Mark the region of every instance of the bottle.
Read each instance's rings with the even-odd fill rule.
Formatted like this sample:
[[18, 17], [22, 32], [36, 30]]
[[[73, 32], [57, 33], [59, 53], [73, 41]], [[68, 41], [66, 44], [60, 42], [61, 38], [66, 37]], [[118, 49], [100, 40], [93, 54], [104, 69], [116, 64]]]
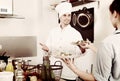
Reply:
[[55, 81], [55, 77], [54, 79], [53, 74], [51, 74], [52, 72], [50, 64], [49, 56], [44, 56], [43, 59], [42, 71], [41, 75], [42, 79], [42, 81]]
[[47, 81], [46, 76], [47, 76], [46, 73], [46, 69], [45, 65], [42, 65], [41, 76], [42, 81]]
[[6, 71], [9, 71], [14, 73], [14, 68], [12, 63], [12, 59], [8, 59], [8, 63], [6, 67]]
[[24, 81], [25, 80], [24, 77], [24, 72], [22, 68], [21, 69], [22, 63], [22, 61], [19, 61], [17, 65], [17, 69], [15, 71], [15, 81]]

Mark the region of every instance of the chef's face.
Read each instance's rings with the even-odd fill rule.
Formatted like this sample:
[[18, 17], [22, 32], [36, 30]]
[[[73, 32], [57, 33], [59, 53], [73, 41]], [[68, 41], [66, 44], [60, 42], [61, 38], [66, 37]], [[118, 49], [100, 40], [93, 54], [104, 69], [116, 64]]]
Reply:
[[63, 14], [60, 18], [60, 23], [66, 25], [68, 25], [70, 23], [71, 19], [71, 14], [70, 13], [67, 13]]

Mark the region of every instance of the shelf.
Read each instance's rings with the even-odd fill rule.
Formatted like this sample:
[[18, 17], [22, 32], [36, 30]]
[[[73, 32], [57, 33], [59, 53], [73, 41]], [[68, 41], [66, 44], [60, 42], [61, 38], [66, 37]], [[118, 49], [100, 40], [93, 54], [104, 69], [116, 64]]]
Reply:
[[77, 6], [89, 3], [94, 2], [96, 1], [94, 1], [90, 0], [92, 1], [88, 0], [83, 0], [81, 1], [72, 2], [72, 6], [75, 7], [73, 6]]
[[0, 14], [0, 18], [9, 18], [20, 19], [24, 19], [26, 18], [18, 15], [12, 14], [14, 15], [8, 15], [4, 14], [6, 15]]

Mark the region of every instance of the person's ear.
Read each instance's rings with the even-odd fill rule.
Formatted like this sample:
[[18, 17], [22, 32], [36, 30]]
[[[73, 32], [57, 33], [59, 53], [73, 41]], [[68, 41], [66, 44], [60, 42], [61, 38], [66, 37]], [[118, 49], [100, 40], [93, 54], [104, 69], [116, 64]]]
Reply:
[[113, 17], [116, 18], [118, 17], [118, 14], [115, 10], [113, 13]]

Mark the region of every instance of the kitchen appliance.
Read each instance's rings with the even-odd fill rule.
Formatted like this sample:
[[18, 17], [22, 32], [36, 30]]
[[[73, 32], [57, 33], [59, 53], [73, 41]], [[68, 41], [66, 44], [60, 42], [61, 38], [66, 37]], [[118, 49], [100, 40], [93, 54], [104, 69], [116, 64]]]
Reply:
[[71, 21], [70, 23], [72, 27], [79, 31], [81, 34], [84, 40], [89, 39], [92, 43], [94, 40], [94, 8], [91, 8], [83, 7], [83, 9], [78, 9], [80, 10], [74, 11], [72, 12]]

